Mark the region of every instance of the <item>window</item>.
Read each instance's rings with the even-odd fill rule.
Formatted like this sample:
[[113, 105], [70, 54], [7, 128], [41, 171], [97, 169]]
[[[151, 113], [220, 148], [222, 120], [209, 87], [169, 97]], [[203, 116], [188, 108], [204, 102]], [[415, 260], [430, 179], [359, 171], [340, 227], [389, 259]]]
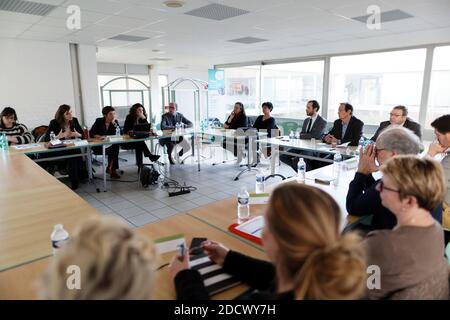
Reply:
[[[168, 75], [159, 74], [158, 77], [158, 88], [159, 88], [158, 92], [160, 97], [162, 96], [162, 88], [166, 86], [168, 83]], [[169, 98], [167, 94], [167, 89], [164, 94], [164, 106], [167, 106], [169, 102], [168, 98]]]
[[223, 123], [226, 119], [226, 117], [232, 110], [235, 103], [239, 101], [243, 103], [247, 115], [259, 115], [259, 88], [260, 66], [245, 66], [247, 67], [231, 68], [225, 69], [225, 94], [221, 99], [221, 103], [217, 105], [220, 107], [212, 113], [210, 111], [210, 115], [214, 115], [219, 118]]
[[432, 129], [430, 124], [433, 120], [442, 115], [450, 113], [450, 93], [449, 89], [450, 79], [450, 46], [446, 46], [444, 47], [438, 47], [434, 49], [433, 61], [429, 94], [426, 120], [425, 125], [425, 129]]
[[350, 102], [354, 107], [355, 116], [361, 119], [367, 125], [377, 125], [382, 121], [389, 120], [389, 112], [395, 105], [404, 105], [408, 108], [410, 117], [418, 122], [425, 61], [426, 49], [409, 50], [397, 51], [369, 54], [334, 57], [330, 59], [330, 88], [329, 92], [328, 121], [334, 121], [337, 117], [337, 111], [340, 102]]
[[[143, 104], [148, 114], [149, 110], [149, 95], [147, 86], [149, 85], [149, 75], [128, 75], [129, 79], [122, 78], [121, 80], [116, 78], [125, 77], [124, 75], [98, 75], [98, 80], [101, 100], [103, 93], [103, 105], [100, 107], [109, 106], [107, 105], [113, 106], [116, 110], [117, 117], [120, 123], [123, 123], [130, 107], [135, 103], [139, 103]], [[104, 87], [102, 93], [101, 90], [102, 86]]]
[[308, 100], [316, 100], [321, 104], [323, 81], [324, 61], [313, 61], [306, 62], [266, 65], [262, 68], [262, 102], [267, 101], [273, 102], [274, 107], [272, 115], [283, 118], [294, 118], [298, 119], [305, 118], [305, 108]]

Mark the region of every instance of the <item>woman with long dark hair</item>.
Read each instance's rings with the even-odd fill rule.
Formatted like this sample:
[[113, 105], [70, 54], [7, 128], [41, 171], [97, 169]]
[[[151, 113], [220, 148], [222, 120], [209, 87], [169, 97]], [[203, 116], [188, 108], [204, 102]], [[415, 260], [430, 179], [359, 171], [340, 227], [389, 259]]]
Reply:
[[[244, 105], [240, 102], [236, 102], [234, 106], [233, 110], [228, 117], [227, 120], [224, 124], [224, 129], [235, 129], [244, 128], [248, 127], [248, 119], [246, 115]], [[238, 155], [238, 142], [237, 138], [233, 138], [225, 137], [223, 141], [223, 148], [228, 150], [227, 145], [233, 145], [233, 155], [238, 157], [238, 163], [242, 162], [243, 154], [242, 149]], [[248, 138], [245, 138], [245, 144], [249, 143], [248, 142]]]
[[[144, 106], [139, 103], [135, 103], [130, 109], [129, 113], [125, 119], [124, 128], [124, 133], [129, 134], [133, 129], [135, 124], [148, 124], [147, 115]], [[150, 161], [154, 162], [158, 160], [160, 156], [152, 154], [144, 141], [132, 143], [125, 144], [121, 147], [126, 148], [135, 149], [136, 163], [139, 168], [143, 166], [143, 154], [150, 159]]]
[[25, 144], [33, 142], [33, 137], [24, 124], [18, 123], [18, 118], [15, 110], [10, 107], [6, 107], [0, 114], [0, 134], [5, 134], [8, 141], [8, 144], [12, 145], [17, 144]]
[[[57, 139], [63, 140], [81, 138], [83, 137], [83, 131], [79, 123], [77, 118], [72, 115], [71, 107], [66, 104], [62, 104], [58, 109], [53, 120], [50, 121], [49, 125], [44, 137], [44, 141], [50, 141], [50, 135], [53, 131]], [[59, 160], [58, 162], [59, 166], [66, 169], [71, 181], [71, 188], [75, 190], [78, 188], [84, 167], [82, 156]], [[80, 150], [68, 150], [66, 151], [56, 152], [49, 155], [50, 156], [56, 156], [80, 153]]]

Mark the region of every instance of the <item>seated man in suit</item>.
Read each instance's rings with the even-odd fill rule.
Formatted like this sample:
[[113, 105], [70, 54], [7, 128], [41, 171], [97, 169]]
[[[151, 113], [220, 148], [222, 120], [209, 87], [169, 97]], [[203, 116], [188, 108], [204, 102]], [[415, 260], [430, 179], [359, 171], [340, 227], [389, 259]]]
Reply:
[[[361, 153], [357, 171], [353, 180], [350, 184], [346, 199], [346, 207], [349, 214], [359, 217], [373, 215], [371, 226], [364, 226], [365, 231], [369, 231], [381, 229], [391, 229], [396, 226], [397, 222], [395, 215], [388, 209], [383, 206], [381, 201], [380, 194], [376, 189], [376, 186], [380, 180], [375, 180], [373, 173], [377, 172], [382, 164], [391, 158], [400, 155], [417, 155], [420, 151], [420, 139], [411, 131], [402, 127], [392, 127], [383, 131], [378, 138], [375, 144], [368, 145]], [[441, 222], [442, 207], [437, 207], [432, 214], [437, 221]]]
[[[187, 128], [192, 127], [192, 122], [185, 118], [182, 113], [177, 112], [177, 104], [173, 102], [169, 104], [169, 111], [162, 115], [161, 126], [161, 130], [170, 130], [172, 131], [176, 129], [176, 123], [183, 123]], [[175, 163], [172, 157], [172, 152], [176, 144], [183, 142], [182, 149], [179, 153], [180, 157], [190, 149], [189, 143], [185, 142], [182, 136], [178, 137], [171, 137], [163, 138], [159, 139], [161, 146], [167, 146], [168, 157], [171, 164], [175, 164]]]
[[390, 113], [390, 120], [381, 122], [379, 127], [374, 135], [371, 139], [372, 141], [376, 141], [380, 133], [390, 125], [397, 126], [402, 126], [413, 131], [421, 140], [421, 127], [419, 123], [415, 122], [408, 117], [408, 109], [404, 106], [400, 105], [394, 107]]
[[[306, 113], [308, 117], [304, 120], [302, 128], [300, 135], [300, 139], [321, 139], [324, 134], [326, 127], [327, 122], [318, 113], [320, 107], [319, 103], [315, 100], [311, 100], [307, 102]], [[287, 152], [299, 154], [299, 156], [294, 156], [286, 154], [280, 154], [280, 161], [290, 166], [297, 172], [297, 166], [298, 160], [300, 155], [309, 153], [307, 151], [303, 151], [296, 149], [287, 149]], [[306, 163], [306, 170], [309, 171], [312, 167], [312, 162], [307, 160]]]
[[323, 139], [323, 141], [330, 144], [335, 143], [340, 144], [349, 142], [349, 146], [358, 146], [362, 134], [364, 123], [353, 115], [353, 106], [348, 103], [341, 103], [338, 109], [338, 113], [339, 119], [335, 120], [332, 128], [329, 132]]

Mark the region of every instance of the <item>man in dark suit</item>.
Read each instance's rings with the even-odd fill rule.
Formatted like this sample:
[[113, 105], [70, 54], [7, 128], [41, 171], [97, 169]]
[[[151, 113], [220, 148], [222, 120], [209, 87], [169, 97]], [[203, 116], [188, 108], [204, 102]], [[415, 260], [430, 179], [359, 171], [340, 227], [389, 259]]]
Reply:
[[349, 146], [358, 146], [360, 138], [361, 138], [364, 124], [362, 121], [353, 116], [353, 106], [348, 103], [341, 103], [338, 109], [338, 113], [339, 119], [335, 120], [332, 128], [329, 132], [323, 139], [323, 141], [330, 144], [335, 143], [340, 144], [349, 142]]
[[[327, 124], [326, 120], [321, 117], [318, 113], [320, 107], [319, 103], [315, 100], [311, 100], [307, 102], [306, 113], [308, 117], [304, 120], [302, 128], [300, 135], [300, 139], [321, 139], [324, 134]], [[302, 155], [310, 154], [309, 152], [291, 148], [286, 151], [290, 153], [295, 153], [300, 156], [296, 156], [285, 154], [280, 154], [280, 161], [290, 166], [297, 172], [297, 166], [298, 158]], [[312, 163], [307, 158], [306, 163], [306, 170], [308, 171], [312, 169], [311, 165]]]
[[326, 125], [327, 124], [326, 120], [321, 117], [318, 113], [320, 106], [316, 100], [312, 100], [307, 102], [306, 111], [307, 117], [303, 123], [302, 129], [300, 135], [300, 139], [310, 139], [314, 138], [317, 139], [321, 139], [325, 131]]
[[400, 105], [393, 108], [390, 114], [390, 120], [381, 122], [379, 127], [374, 135], [371, 139], [372, 141], [376, 141], [380, 133], [390, 125], [396, 126], [402, 126], [413, 131], [421, 140], [421, 127], [419, 123], [415, 122], [408, 117], [408, 109], [404, 106]]

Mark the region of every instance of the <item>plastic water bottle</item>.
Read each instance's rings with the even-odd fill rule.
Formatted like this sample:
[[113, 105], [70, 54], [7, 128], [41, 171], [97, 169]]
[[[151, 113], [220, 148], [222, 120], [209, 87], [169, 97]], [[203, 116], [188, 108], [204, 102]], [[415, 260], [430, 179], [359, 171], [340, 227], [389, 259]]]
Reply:
[[305, 183], [306, 165], [306, 164], [303, 158], [300, 158], [298, 162], [297, 177], [298, 182], [303, 183]]
[[52, 130], [50, 133], [50, 141], [52, 141], [56, 140], [56, 136], [54, 132]]
[[359, 140], [357, 149], [356, 150], [355, 154], [357, 157], [359, 162], [360, 151], [361, 147], [364, 152], [365, 142], [365, 141], [364, 137], [361, 137]]
[[116, 125], [116, 131], [115, 135], [117, 136], [121, 136], [121, 132], [120, 127], [119, 125]]
[[69, 233], [64, 229], [62, 224], [58, 224], [56, 225], [55, 225], [52, 233], [51, 234], [51, 239], [53, 251], [53, 255], [57, 254], [58, 250], [66, 243], [69, 238]]
[[0, 134], [0, 150], [6, 150], [5, 145], [5, 141], [6, 137], [4, 133]]
[[6, 134], [4, 133], [2, 134], [3, 138], [3, 148], [4, 150], [8, 150], [9, 146], [8, 140]]
[[180, 123], [177, 122], [175, 128], [176, 128], [175, 132], [178, 133], [180, 132]]
[[294, 139], [295, 137], [295, 135], [293, 131], [291, 130], [289, 134], [289, 139]]
[[249, 200], [249, 194], [247, 191], [246, 186], [242, 187], [240, 192], [238, 195], [238, 209], [237, 207], [238, 222], [239, 224], [244, 222], [247, 221], [250, 215]]
[[300, 139], [300, 132], [298, 129], [295, 133], [295, 139]]
[[265, 177], [262, 171], [260, 169], [256, 175], [255, 192], [258, 193], [264, 193], [265, 191]]
[[333, 158], [334, 163], [333, 164], [333, 183], [336, 187], [339, 183], [340, 174], [342, 162], [342, 157], [340, 153], [335, 153], [335, 154]]

